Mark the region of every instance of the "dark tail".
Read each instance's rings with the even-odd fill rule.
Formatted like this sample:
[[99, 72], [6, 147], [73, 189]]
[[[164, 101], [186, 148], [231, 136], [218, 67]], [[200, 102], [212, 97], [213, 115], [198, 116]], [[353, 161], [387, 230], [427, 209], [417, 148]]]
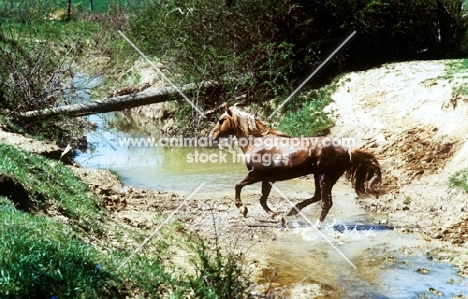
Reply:
[[346, 172], [346, 176], [351, 182], [358, 196], [367, 195], [372, 195], [378, 198], [383, 192], [381, 185], [381, 168], [376, 158], [373, 154], [360, 150], [349, 151], [351, 167]]

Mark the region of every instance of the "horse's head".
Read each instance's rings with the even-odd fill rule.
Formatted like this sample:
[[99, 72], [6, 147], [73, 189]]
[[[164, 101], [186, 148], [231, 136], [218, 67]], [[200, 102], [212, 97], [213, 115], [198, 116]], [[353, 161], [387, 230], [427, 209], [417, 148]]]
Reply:
[[284, 137], [291, 137], [289, 134], [270, 128], [265, 125], [251, 114], [246, 112], [235, 106], [229, 107], [225, 103], [225, 112], [220, 117], [216, 125], [210, 135], [213, 140], [222, 137], [226, 137], [234, 135], [238, 138], [242, 136], [246, 137], [250, 135], [256, 137], [260, 137], [269, 134], [273, 134]]
[[233, 114], [226, 102], [225, 107], [225, 112], [220, 116], [218, 121], [216, 125], [211, 132], [210, 135], [213, 140], [217, 139], [221, 137], [227, 137], [233, 135], [235, 135], [235, 128]]

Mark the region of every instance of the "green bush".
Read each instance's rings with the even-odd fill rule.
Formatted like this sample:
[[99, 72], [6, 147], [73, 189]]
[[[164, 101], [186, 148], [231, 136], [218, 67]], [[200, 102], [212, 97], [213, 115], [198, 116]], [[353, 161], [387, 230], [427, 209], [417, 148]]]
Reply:
[[286, 104], [284, 110], [286, 111], [279, 122], [278, 129], [297, 137], [318, 136], [325, 135], [329, 132], [329, 128], [335, 123], [323, 110], [332, 100], [331, 95], [336, 88], [332, 85], [328, 85], [320, 89], [306, 92]]
[[468, 169], [463, 169], [465, 170], [459, 170], [449, 177], [449, 186], [458, 188], [464, 192], [468, 192]]
[[202, 108], [230, 100], [234, 101], [234, 97], [243, 95], [246, 101], [261, 101], [290, 90], [289, 80], [293, 75], [293, 45], [279, 38], [281, 33], [274, 20], [285, 7], [282, 1], [238, 1], [234, 7], [226, 7], [221, 5], [220, 1], [210, 0], [198, 0], [194, 1], [173, 1], [155, 2], [133, 16], [130, 21], [132, 36], [143, 49], [145, 53], [158, 56], [169, 61], [168, 65], [173, 67], [171, 71], [182, 75], [181, 82], [186, 83], [190, 82], [215, 81], [223, 87], [201, 103]]
[[231, 254], [226, 255], [221, 252], [221, 248], [217, 245], [213, 246], [208, 243], [198, 235], [192, 235], [189, 239], [188, 245], [190, 252], [194, 252], [194, 256], [191, 261], [195, 267], [196, 271], [194, 275], [189, 275], [186, 286], [189, 291], [194, 293], [196, 298], [218, 299], [221, 298], [251, 298], [248, 290], [250, 283], [238, 259], [235, 255]]

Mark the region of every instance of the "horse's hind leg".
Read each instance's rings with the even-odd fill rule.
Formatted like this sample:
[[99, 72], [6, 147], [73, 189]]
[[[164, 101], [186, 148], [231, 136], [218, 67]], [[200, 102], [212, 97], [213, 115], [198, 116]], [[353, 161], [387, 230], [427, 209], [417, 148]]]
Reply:
[[248, 175], [243, 179], [236, 184], [235, 189], [235, 204], [241, 214], [245, 217], [246, 217], [248, 213], [248, 209], [247, 208], [243, 203], [240, 197], [242, 188], [247, 185], [249, 185], [257, 182], [261, 180], [251, 171], [249, 171]]
[[268, 207], [267, 203], [267, 199], [271, 190], [272, 186], [274, 182], [262, 181], [262, 195], [260, 199], [260, 203], [265, 212], [269, 214], [271, 217], [279, 222], [284, 226], [285, 222], [284, 218], [280, 215], [274, 212]]
[[293, 216], [297, 214], [305, 207], [313, 203], [317, 202], [321, 200], [321, 193], [319, 177], [318, 175], [314, 175], [315, 187], [315, 192], [313, 197], [300, 202], [293, 207], [287, 215], [288, 216]]
[[338, 180], [339, 176], [335, 175], [325, 174], [321, 174], [319, 180], [320, 180], [321, 202], [321, 213], [316, 225], [317, 227], [321, 227], [321, 226], [333, 204], [332, 199], [332, 189], [337, 180]]

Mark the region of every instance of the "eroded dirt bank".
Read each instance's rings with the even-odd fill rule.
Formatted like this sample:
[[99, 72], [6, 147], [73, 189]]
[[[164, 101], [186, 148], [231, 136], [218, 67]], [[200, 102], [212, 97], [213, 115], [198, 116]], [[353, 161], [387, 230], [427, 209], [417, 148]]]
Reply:
[[467, 219], [468, 195], [455, 188], [448, 188], [448, 178], [457, 171], [468, 167], [468, 141], [466, 137], [468, 130], [468, 96], [457, 92], [458, 88], [467, 83], [466, 72], [448, 73], [447, 61], [417, 61], [385, 65], [380, 68], [345, 75], [338, 83], [339, 87], [333, 96], [334, 103], [328, 107], [336, 120], [336, 124], [331, 134], [338, 137], [354, 137], [360, 142], [360, 147], [373, 152], [378, 156], [384, 171], [384, 180], [390, 191], [377, 202], [371, 203], [366, 206], [369, 210], [389, 213], [390, 221], [415, 227], [429, 238], [438, 238], [461, 245], [468, 242]]

